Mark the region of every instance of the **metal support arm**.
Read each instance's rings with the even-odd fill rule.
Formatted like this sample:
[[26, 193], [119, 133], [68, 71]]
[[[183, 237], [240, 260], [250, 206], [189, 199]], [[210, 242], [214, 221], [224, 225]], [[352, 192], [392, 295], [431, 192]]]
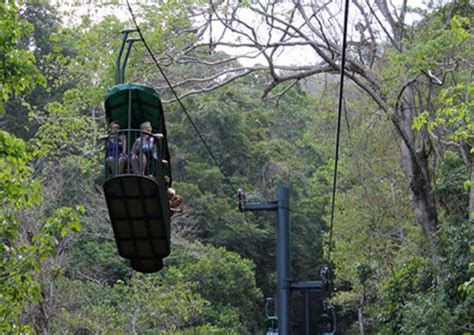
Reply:
[[242, 211], [277, 211], [277, 223], [276, 227], [277, 235], [277, 261], [278, 293], [277, 297], [279, 326], [278, 334], [283, 335], [289, 335], [289, 320], [290, 284], [289, 278], [290, 274], [289, 227], [289, 190], [286, 188], [277, 188], [277, 200], [264, 203], [247, 203], [245, 194], [242, 189], [238, 189], [239, 209]]
[[121, 31], [121, 32], [123, 36], [117, 57], [116, 62], [116, 84], [118, 84], [123, 83], [121, 71], [121, 60], [124, 49], [126, 43], [128, 38], [128, 34], [138, 31], [135, 29], [125, 29]]

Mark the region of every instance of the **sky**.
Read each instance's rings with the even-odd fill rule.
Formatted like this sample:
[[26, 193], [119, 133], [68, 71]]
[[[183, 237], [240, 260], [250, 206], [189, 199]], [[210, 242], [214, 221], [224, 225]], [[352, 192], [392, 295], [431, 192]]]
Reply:
[[[69, 14], [62, 17], [66, 25], [74, 25], [80, 23], [82, 16], [86, 16], [94, 22], [100, 21], [104, 17], [108, 15], [114, 15], [120, 19], [125, 21], [130, 20], [130, 15], [125, 0], [50, 0], [50, 3], [57, 7], [60, 12]], [[315, 52], [308, 47], [283, 48], [277, 60], [279, 64], [290, 65], [301, 64], [304, 59]], [[247, 53], [253, 49], [220, 47], [217, 49], [223, 51], [231, 55], [239, 55]], [[158, 3], [158, 0], [129, 0], [137, 15], [139, 17], [138, 3], [151, 5]], [[262, 56], [255, 59], [250, 59], [244, 58], [240, 60], [241, 64], [245, 66], [252, 66], [260, 63], [264, 64], [265, 60]], [[349, 35], [353, 30], [358, 17], [354, 17], [355, 8], [350, 8]], [[409, 0], [409, 6], [414, 7], [426, 8], [425, 4], [427, 0]], [[246, 21], [250, 21], [253, 26], [259, 25], [257, 18], [252, 19], [252, 15], [249, 10], [245, 15]], [[414, 14], [407, 15], [407, 23], [411, 24], [421, 18]], [[213, 25], [213, 34], [219, 34], [223, 28], [217, 24]], [[439, 5], [451, 2], [447, 0], [433, 0]], [[402, 0], [388, 0], [395, 5], [401, 4]], [[228, 35], [227, 41], [235, 41], [236, 36]], [[259, 32], [264, 36], [269, 32], [262, 28]], [[342, 0], [335, 0], [334, 4], [341, 4]], [[280, 1], [284, 7], [285, 0]], [[204, 39], [209, 40], [208, 34]], [[342, 13], [340, 13], [341, 20], [342, 22]]]
[[[87, 15], [92, 21], [98, 21], [108, 15], [116, 15], [119, 19], [128, 20], [130, 16], [126, 4], [126, 0], [49, 0], [49, 2], [59, 9], [60, 12], [65, 13], [72, 13], [65, 18], [66, 22], [64, 23], [79, 23], [81, 16]], [[128, 0], [132, 6], [139, 3], [142, 4], [157, 4], [160, 0]], [[409, 0], [409, 6], [416, 7], [427, 8], [424, 4], [428, 0]], [[450, 2], [449, 0], [434, 0], [434, 2], [440, 5]], [[396, 5], [401, 4], [402, 0], [393, 0], [390, 2]], [[416, 17], [410, 17], [409, 21], [416, 19]], [[120, 4], [118, 6], [114, 4]]]

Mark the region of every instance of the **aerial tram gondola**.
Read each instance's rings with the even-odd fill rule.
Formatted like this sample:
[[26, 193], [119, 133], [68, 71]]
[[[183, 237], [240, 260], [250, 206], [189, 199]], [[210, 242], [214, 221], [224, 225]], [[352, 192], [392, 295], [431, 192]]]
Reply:
[[[106, 176], [103, 188], [118, 250], [120, 256], [130, 260], [132, 268], [138, 272], [149, 273], [159, 271], [163, 266], [163, 259], [170, 254], [170, 208], [168, 191], [172, 183], [170, 160], [165, 122], [160, 96], [153, 88], [140, 84], [124, 83], [125, 69], [132, 45], [138, 39], [129, 39], [128, 34], [136, 30], [129, 29], [122, 31], [123, 39], [117, 56], [116, 85], [109, 89], [105, 102], [106, 119], [108, 124], [120, 124], [120, 128], [107, 135], [107, 142], [120, 143], [124, 146], [123, 153], [118, 151], [119, 145], [113, 146], [112, 164], [106, 163]], [[152, 144], [153, 150], [142, 150], [145, 143]], [[126, 44], [127, 48], [123, 63], [121, 57]], [[144, 128], [143, 124], [151, 125], [151, 129]], [[132, 158], [131, 152], [136, 153]]]

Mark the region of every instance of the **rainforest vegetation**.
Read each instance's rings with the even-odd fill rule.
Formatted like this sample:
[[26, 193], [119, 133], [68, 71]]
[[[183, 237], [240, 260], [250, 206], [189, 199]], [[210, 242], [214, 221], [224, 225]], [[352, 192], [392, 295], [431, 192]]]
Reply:
[[[154, 86], [163, 96], [175, 189], [184, 197], [183, 212], [172, 217], [172, 251], [160, 273], [145, 275], [132, 271], [128, 262], [118, 256], [101, 186], [104, 179], [104, 144], [97, 138], [107, 131], [103, 101], [108, 89], [114, 85], [115, 59], [123, 28], [132, 26], [127, 9], [121, 2], [96, 2], [98, 12], [114, 5], [123, 14], [94, 20], [86, 15], [67, 25], [68, 12], [45, 1], [4, 1], [0, 5], [0, 239], [0, 334], [264, 334], [264, 300], [275, 295], [276, 282], [274, 213], [239, 213], [234, 186], [245, 188], [249, 201], [272, 201], [278, 185], [290, 188], [291, 278], [296, 281], [318, 279], [321, 265], [331, 264], [335, 289], [326, 300], [335, 307], [339, 334], [472, 334], [474, 330], [473, 217], [474, 213], [473, 28], [474, 6], [467, 0], [459, 0], [422, 9], [409, 7], [401, 0], [396, 16], [385, 0], [354, 0], [350, 4], [354, 18], [348, 46], [338, 177], [332, 244], [328, 246], [337, 120], [341, 36], [336, 34], [342, 15], [332, 26], [319, 15], [329, 8], [290, 2], [286, 11], [278, 12], [279, 2], [245, 1], [210, 3], [191, 0], [171, 0], [149, 5], [134, 5], [144, 35], [232, 186], [227, 182], [164, 82], [143, 45], [135, 42], [125, 80]], [[316, 52], [311, 66], [277, 62], [274, 53], [287, 42], [287, 46], [308, 45]], [[254, 48], [264, 57], [260, 63], [243, 66], [229, 48], [241, 43]], [[230, 42], [204, 34], [217, 22], [242, 34]], [[278, 43], [262, 43], [261, 32], [253, 36], [252, 25], [275, 25], [265, 31], [282, 36]], [[235, 27], [237, 10], [246, 10], [262, 17]], [[416, 13], [419, 19], [411, 24], [405, 19], [409, 13]], [[200, 10], [210, 20], [201, 22], [195, 18]], [[304, 15], [310, 8], [314, 15]]]

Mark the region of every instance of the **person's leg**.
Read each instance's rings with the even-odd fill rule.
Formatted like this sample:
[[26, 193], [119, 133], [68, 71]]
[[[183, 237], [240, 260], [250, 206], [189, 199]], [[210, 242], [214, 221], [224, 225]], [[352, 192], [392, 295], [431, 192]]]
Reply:
[[114, 173], [114, 161], [113, 157], [107, 157], [106, 161], [107, 171], [109, 176], [112, 176]]
[[119, 167], [118, 173], [121, 174], [123, 173], [124, 166], [126, 161], [125, 157], [121, 156], [120, 156], [118, 161]]
[[147, 160], [146, 155], [143, 155], [142, 158], [142, 165], [140, 167], [141, 174], [145, 174], [145, 172], [147, 164]]
[[140, 174], [139, 157], [137, 155], [133, 155], [132, 158], [131, 162], [133, 171], [136, 174]]

